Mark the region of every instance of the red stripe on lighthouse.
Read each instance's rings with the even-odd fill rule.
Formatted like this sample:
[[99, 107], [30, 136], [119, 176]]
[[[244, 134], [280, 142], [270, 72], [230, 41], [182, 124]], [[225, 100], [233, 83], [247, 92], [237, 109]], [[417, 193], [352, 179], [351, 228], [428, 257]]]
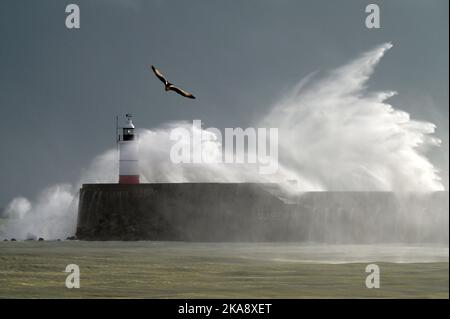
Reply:
[[140, 183], [139, 179], [139, 175], [120, 175], [119, 178], [119, 184], [138, 184]]

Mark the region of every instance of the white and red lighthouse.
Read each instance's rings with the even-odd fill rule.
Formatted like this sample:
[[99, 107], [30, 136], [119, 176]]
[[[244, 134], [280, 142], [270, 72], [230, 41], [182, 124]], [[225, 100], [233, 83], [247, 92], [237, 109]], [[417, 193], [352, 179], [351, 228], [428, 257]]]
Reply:
[[119, 134], [118, 138], [119, 154], [119, 184], [139, 184], [139, 168], [138, 153], [139, 151], [137, 134], [136, 136], [135, 131], [135, 127], [133, 123], [131, 114], [126, 114], [127, 120], [125, 126], [122, 127], [122, 135]]

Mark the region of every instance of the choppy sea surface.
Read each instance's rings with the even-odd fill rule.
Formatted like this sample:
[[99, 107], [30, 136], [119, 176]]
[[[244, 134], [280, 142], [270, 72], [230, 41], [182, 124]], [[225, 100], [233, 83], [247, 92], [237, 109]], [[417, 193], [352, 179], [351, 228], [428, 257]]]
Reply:
[[117, 247], [130, 248], [144, 251], [148, 249], [158, 251], [162, 250], [174, 254], [237, 258], [266, 261], [335, 264], [376, 262], [407, 263], [449, 262], [449, 246], [423, 245], [385, 244], [361, 245], [342, 245], [307, 243], [195, 243], [173, 242], [143, 242], [117, 242], [101, 243], [106, 247]]
[[23, 241], [21, 242], [0, 242], [0, 248], [17, 250], [17, 252], [26, 252], [29, 248], [36, 252], [41, 249], [45, 251], [62, 250], [84, 251], [88, 253], [100, 249], [104, 251], [130, 253], [143, 254], [147, 253], [183, 256], [194, 256], [222, 257], [266, 261], [313, 263], [333, 264], [374, 262], [407, 263], [449, 262], [449, 247], [444, 245], [412, 245], [398, 244], [344, 245], [309, 243], [208, 243], [173, 242], [138, 241], [130, 242], [108, 241], [103, 242], [73, 241], [51, 241], [45, 242]]
[[[247, 298], [448, 298], [448, 272], [449, 250], [448, 246], [390, 244], [358, 245], [333, 245], [309, 243], [211, 243], [155, 242], [142, 241], [134, 242], [38, 241], [0, 242], [0, 298]], [[369, 289], [365, 286], [366, 266], [370, 263], [377, 263], [381, 272], [381, 289]], [[81, 289], [67, 289], [64, 284], [67, 276], [65, 270], [68, 264], [79, 265], [81, 276]]]

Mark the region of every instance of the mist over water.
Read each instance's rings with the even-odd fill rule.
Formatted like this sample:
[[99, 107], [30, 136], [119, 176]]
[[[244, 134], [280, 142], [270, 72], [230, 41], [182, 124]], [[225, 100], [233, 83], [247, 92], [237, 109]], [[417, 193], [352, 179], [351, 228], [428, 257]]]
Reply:
[[[170, 161], [170, 149], [174, 142], [170, 140], [170, 131], [176, 127], [184, 127], [188, 130], [195, 130], [190, 122], [169, 123], [155, 129], [140, 131], [140, 165], [142, 182], [277, 182], [284, 186], [286, 191], [292, 192], [323, 191], [362, 191], [429, 192], [443, 190], [438, 171], [424, 154], [429, 147], [439, 146], [440, 140], [434, 136], [435, 128], [434, 124], [411, 119], [408, 113], [394, 108], [386, 102], [395, 92], [371, 92], [367, 87], [367, 83], [377, 64], [392, 44], [386, 43], [364, 54], [341, 67], [320, 76], [313, 74], [302, 80], [273, 106], [269, 112], [250, 127], [276, 127], [279, 131], [279, 168], [277, 173], [272, 175], [260, 175], [256, 164], [175, 164]], [[0, 237], [24, 239], [37, 235], [46, 239], [64, 238], [75, 233], [79, 187], [84, 183], [116, 183], [118, 179], [118, 155], [116, 149], [112, 149], [95, 158], [89, 168], [81, 173], [80, 180], [72, 185], [56, 185], [44, 190], [33, 202], [20, 196], [12, 200], [3, 214], [7, 219], [0, 227]], [[213, 158], [221, 156], [222, 148], [221, 140], [214, 133], [202, 130], [205, 139], [201, 141], [204, 155]]]

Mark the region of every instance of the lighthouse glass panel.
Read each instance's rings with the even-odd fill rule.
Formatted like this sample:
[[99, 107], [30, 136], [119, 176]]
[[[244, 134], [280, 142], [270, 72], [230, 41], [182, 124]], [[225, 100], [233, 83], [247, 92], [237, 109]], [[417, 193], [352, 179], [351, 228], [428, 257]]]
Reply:
[[123, 132], [123, 140], [126, 141], [130, 140], [134, 140], [134, 134], [133, 129], [124, 129]]

